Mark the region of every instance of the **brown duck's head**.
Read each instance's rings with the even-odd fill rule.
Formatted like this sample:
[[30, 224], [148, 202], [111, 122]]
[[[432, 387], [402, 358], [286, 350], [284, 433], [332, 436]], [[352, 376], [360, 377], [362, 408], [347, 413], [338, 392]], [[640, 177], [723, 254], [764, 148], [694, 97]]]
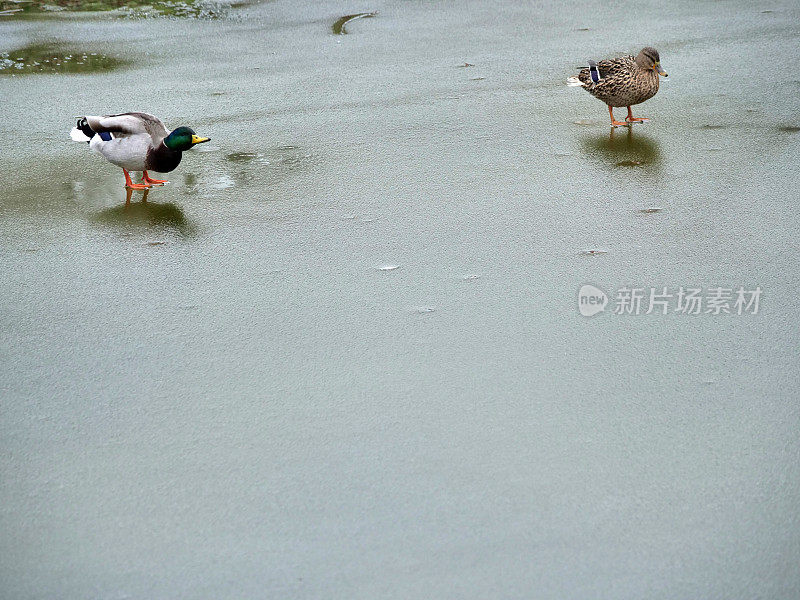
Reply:
[[658, 51], [651, 47], [645, 47], [640, 52], [636, 58], [636, 63], [643, 69], [653, 69], [660, 75], [667, 77], [668, 75], [660, 65], [660, 59]]

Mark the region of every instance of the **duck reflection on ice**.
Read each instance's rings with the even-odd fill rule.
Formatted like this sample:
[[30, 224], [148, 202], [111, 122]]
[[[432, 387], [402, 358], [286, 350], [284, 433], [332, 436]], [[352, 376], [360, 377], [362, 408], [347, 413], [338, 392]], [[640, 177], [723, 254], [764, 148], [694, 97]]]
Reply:
[[189, 221], [180, 207], [172, 202], [162, 203], [148, 201], [150, 190], [143, 190], [140, 202], [131, 202], [134, 190], [126, 188], [126, 199], [124, 205], [119, 205], [102, 210], [94, 215], [93, 221], [111, 226], [124, 227], [138, 227], [147, 228], [158, 227], [172, 230], [187, 236], [196, 230], [196, 226]]
[[[129, 187], [125, 187], [126, 195], [125, 205], [130, 207], [133, 189]], [[149, 194], [150, 190], [146, 189], [143, 194], [141, 201], [142, 205], [147, 203], [147, 198]]]
[[609, 134], [597, 137], [585, 137], [582, 142], [584, 152], [590, 156], [596, 156], [601, 158], [615, 166], [621, 167], [632, 166], [659, 166], [662, 161], [662, 154], [658, 143], [650, 137], [633, 132], [634, 127], [626, 127], [624, 132], [612, 127]]

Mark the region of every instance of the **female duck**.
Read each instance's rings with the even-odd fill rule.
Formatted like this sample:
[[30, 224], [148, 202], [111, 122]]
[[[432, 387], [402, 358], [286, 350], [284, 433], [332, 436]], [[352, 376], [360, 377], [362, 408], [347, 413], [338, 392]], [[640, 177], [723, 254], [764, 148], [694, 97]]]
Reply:
[[[567, 80], [567, 85], [584, 87], [588, 92], [608, 105], [612, 126], [616, 127], [649, 120], [645, 118], [637, 118], [632, 115], [631, 106], [645, 101], [654, 96], [659, 88], [659, 75], [667, 77], [667, 73], [661, 68], [659, 54], [653, 47], [644, 47], [636, 57], [625, 56], [599, 62], [589, 61], [589, 67], [580, 71], [579, 75], [571, 77]], [[627, 107], [628, 113], [625, 122], [615, 121], [612, 107]]]
[[[197, 144], [209, 141], [211, 139], [197, 136], [191, 128], [181, 127], [169, 132], [163, 122], [153, 115], [139, 112], [112, 115], [80, 117], [75, 128], [71, 132], [71, 138], [76, 141], [85, 141], [89, 143], [90, 148], [103, 156], [112, 163], [122, 168], [125, 176], [125, 187], [133, 189], [146, 189], [154, 185], [165, 184], [166, 180], [152, 179], [148, 174], [149, 170], [165, 173], [174, 170], [181, 161], [182, 153]], [[139, 171], [143, 173], [142, 184], [133, 183], [130, 177], [129, 171]]]

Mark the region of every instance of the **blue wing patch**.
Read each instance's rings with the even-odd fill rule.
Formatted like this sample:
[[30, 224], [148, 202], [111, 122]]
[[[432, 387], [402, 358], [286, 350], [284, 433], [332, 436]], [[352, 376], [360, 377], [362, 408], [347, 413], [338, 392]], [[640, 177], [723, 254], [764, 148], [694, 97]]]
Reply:
[[597, 83], [601, 80], [599, 70], [595, 61], [589, 59], [589, 71], [592, 82]]
[[112, 137], [111, 133], [107, 132], [100, 132], [98, 134], [103, 141], [111, 141]]

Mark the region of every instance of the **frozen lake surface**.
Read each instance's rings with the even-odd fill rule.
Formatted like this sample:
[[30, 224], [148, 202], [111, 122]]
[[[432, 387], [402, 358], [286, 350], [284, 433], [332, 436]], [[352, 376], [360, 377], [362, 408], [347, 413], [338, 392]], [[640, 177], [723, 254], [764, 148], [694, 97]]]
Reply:
[[[0, 407], [0, 598], [261, 598], [328, 599], [797, 598], [800, 594], [800, 369], [798, 361], [798, 151], [800, 147], [800, 9], [795, 2], [639, 3], [634, 11], [606, 3], [359, 1], [298, 3], [283, 0], [244, 6], [219, 19], [121, 18], [102, 13], [0, 18], [0, 52], [43, 43], [122, 59], [129, 64], [95, 73], [0, 75], [0, 236]], [[67, 137], [75, 115], [144, 110], [213, 138], [186, 156], [168, 184], [126, 204], [121, 171]], [[605, 105], [564, 81], [586, 60], [637, 51], [647, 44], [656, 47], [670, 76], [636, 114], [653, 122], [610, 132]], [[759, 314], [612, 314], [615, 290], [623, 287], [763, 289]], [[606, 312], [587, 319], [577, 311], [577, 289], [589, 282], [612, 296]], [[343, 36], [331, 30], [341, 16], [374, 11], [378, 16], [350, 21]]]

